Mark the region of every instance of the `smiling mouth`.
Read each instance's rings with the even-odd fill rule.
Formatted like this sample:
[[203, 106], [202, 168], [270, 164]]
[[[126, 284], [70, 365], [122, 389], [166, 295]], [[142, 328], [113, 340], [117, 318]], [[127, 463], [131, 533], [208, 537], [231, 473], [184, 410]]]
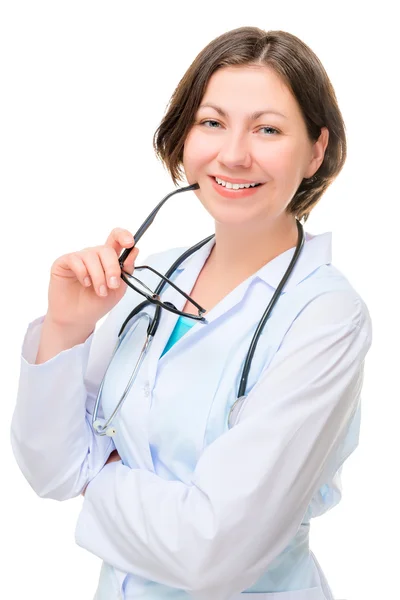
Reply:
[[250, 184], [240, 184], [232, 183], [228, 182], [224, 184], [220, 183], [217, 180], [214, 176], [211, 176], [217, 184], [218, 185], [226, 189], [233, 190], [253, 189], [262, 185], [264, 185], [262, 183]]

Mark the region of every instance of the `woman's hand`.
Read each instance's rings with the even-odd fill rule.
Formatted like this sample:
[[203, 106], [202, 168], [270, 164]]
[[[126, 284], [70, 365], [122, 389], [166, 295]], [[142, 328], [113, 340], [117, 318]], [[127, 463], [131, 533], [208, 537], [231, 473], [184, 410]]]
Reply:
[[[52, 265], [48, 295], [48, 310], [45, 318], [53, 325], [60, 328], [88, 331], [93, 330], [97, 322], [105, 315], [120, 301], [124, 294], [127, 286], [120, 277], [121, 271], [118, 258], [122, 250], [134, 246], [134, 240], [132, 234], [124, 229], [116, 228], [109, 235], [104, 245], [86, 248], [80, 251], [64, 255], [57, 259]], [[132, 273], [139, 250], [134, 247], [124, 263], [124, 268], [127, 272]]]
[[[118, 450], [113, 450], [109, 456], [109, 457], [107, 461], [104, 466], [109, 463], [114, 462], [120, 461], [121, 459], [117, 451]], [[85, 496], [85, 494], [87, 486], [86, 485], [81, 495], [84, 496]]]

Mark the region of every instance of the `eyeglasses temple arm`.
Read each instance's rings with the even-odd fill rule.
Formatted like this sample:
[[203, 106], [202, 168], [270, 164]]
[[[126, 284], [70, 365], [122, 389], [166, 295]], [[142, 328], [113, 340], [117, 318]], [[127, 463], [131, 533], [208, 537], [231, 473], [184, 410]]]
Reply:
[[138, 242], [143, 235], [152, 223], [155, 217], [160, 209], [163, 205], [172, 195], [182, 192], [194, 190], [200, 187], [198, 183], [195, 183], [188, 186], [175, 190], [164, 197], [160, 202], [153, 210], [142, 224], [134, 235], [135, 244], [132, 248], [128, 248], [124, 250], [121, 254], [119, 258], [119, 263], [122, 269], [124, 262]]

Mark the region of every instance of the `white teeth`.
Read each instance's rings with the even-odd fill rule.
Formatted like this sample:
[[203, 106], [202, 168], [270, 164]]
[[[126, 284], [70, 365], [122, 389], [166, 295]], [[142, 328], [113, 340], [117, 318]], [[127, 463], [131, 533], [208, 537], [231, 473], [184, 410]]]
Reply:
[[252, 187], [254, 187], [259, 184], [255, 183], [247, 184], [239, 184], [227, 182], [216, 177], [215, 178], [216, 182], [224, 187], [228, 189], [233, 189], [237, 190], [238, 189], [242, 189]]

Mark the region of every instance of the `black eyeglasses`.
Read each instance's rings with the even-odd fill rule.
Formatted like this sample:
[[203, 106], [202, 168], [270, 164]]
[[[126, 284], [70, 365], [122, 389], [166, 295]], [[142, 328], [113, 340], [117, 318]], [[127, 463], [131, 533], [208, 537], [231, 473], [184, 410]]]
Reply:
[[[175, 190], [163, 198], [163, 199], [153, 210], [140, 227], [134, 236], [135, 246], [124, 250], [119, 258], [119, 262], [121, 270], [121, 277], [125, 283], [135, 291], [145, 297], [149, 302], [159, 306], [170, 312], [196, 320], [204, 320], [203, 315], [207, 310], [202, 307], [198, 303], [177, 286], [169, 279], [150, 266], [139, 266], [134, 268], [134, 272], [147, 269], [156, 274], [162, 281], [156, 291], [152, 291], [149, 287], [133, 275], [124, 270], [124, 263], [127, 258], [140, 239], [152, 223], [156, 215], [165, 202], [173, 195], [177, 193], [199, 189], [199, 185], [197, 183]], [[190, 301], [198, 310], [198, 315], [178, 310], [171, 302], [163, 302], [160, 297], [159, 292], [166, 284], [170, 285], [180, 293], [185, 299]]]

